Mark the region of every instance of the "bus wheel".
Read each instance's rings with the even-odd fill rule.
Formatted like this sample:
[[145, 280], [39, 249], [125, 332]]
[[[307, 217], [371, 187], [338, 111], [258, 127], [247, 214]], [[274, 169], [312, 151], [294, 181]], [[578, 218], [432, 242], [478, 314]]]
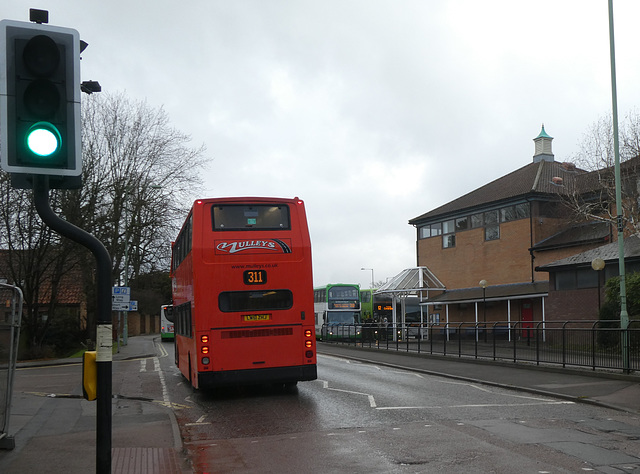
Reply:
[[297, 390], [297, 381], [293, 381], [291, 382], [287, 382], [283, 384], [283, 391], [286, 393], [295, 393]]

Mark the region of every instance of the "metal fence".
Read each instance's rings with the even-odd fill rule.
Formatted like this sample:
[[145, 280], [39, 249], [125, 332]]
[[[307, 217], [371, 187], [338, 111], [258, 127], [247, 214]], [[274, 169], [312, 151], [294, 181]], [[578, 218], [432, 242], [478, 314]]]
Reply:
[[344, 325], [340, 328], [332, 327], [334, 338], [323, 338], [327, 342], [379, 349], [472, 358], [554, 365], [588, 367], [594, 370], [599, 369], [622, 370], [626, 372], [640, 370], [640, 320], [631, 320], [627, 330], [620, 329], [619, 321], [577, 321], [513, 322], [503, 321], [482, 323], [468, 322], [452, 322], [436, 325], [427, 324], [423, 325], [415, 324], [398, 325], [384, 324]]
[[0, 303], [3, 308], [0, 312], [0, 449], [12, 449], [16, 446], [13, 437], [8, 435], [12, 390], [17, 358], [22, 310], [22, 293], [20, 289], [14, 286], [0, 283]]

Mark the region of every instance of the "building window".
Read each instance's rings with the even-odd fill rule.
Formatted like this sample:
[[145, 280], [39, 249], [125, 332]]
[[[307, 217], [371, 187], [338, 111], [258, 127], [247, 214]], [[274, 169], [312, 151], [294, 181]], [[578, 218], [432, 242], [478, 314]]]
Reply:
[[456, 232], [466, 230], [469, 228], [469, 217], [465, 217], [463, 218], [459, 218], [455, 220], [455, 228]]
[[559, 291], [560, 290], [571, 290], [576, 288], [576, 284], [575, 273], [572, 271], [560, 271], [555, 273], [555, 289]]
[[498, 210], [490, 211], [484, 213], [485, 233], [485, 240], [488, 241], [492, 240], [496, 240], [500, 238], [500, 232], [498, 218]]
[[590, 268], [583, 268], [579, 269], [573, 269], [561, 271], [555, 273], [555, 290], [570, 290], [592, 288], [596, 288], [598, 285], [598, 272], [597, 272]]
[[516, 216], [515, 207], [511, 206], [500, 209], [500, 221], [503, 222], [507, 222], [512, 221], [516, 219]]
[[443, 234], [447, 234], [454, 233], [455, 231], [455, 221], [453, 220], [449, 220], [442, 223], [442, 232]]
[[516, 219], [520, 219], [527, 218], [530, 216], [530, 208], [529, 203], [522, 203], [516, 205], [515, 208], [516, 215]]
[[455, 247], [455, 234], [449, 234], [443, 236], [443, 248], [448, 248]]
[[594, 288], [598, 286], [598, 272], [590, 268], [585, 268], [583, 269], [579, 269], [576, 271], [577, 275], [577, 288], [581, 289], [584, 288]]
[[[424, 225], [418, 228], [418, 238], [423, 239], [451, 234], [471, 229], [481, 228], [485, 227], [485, 240], [495, 240], [500, 238], [500, 231], [499, 227], [500, 223], [513, 221], [530, 217], [530, 203], [521, 203], [516, 205], [508, 206], [498, 209], [434, 223]], [[442, 245], [447, 249], [447, 242]]]

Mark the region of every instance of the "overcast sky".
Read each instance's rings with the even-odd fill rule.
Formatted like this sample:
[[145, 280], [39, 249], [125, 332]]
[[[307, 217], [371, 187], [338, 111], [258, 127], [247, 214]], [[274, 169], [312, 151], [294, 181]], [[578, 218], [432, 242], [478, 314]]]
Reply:
[[[607, 0], [223, 0], [145, 1], [14, 0], [1, 2], [0, 18], [28, 21], [29, 7], [50, 10], [50, 24], [75, 28], [89, 45], [82, 58], [82, 80], [98, 80], [105, 91], [124, 92], [131, 100], [145, 100], [153, 107], [164, 107], [174, 127], [192, 136], [194, 148], [204, 143], [209, 163], [204, 175], [206, 193], [192, 198], [247, 195], [299, 197], [305, 200], [313, 248], [315, 285], [353, 281], [369, 288], [372, 268], [377, 282], [416, 265], [415, 230], [407, 221], [531, 162], [541, 123], [552, 137], [556, 161], [571, 161], [590, 125], [612, 111]], [[614, 0], [619, 115], [640, 106], [640, 61], [637, 32], [640, 9], [639, 0]]]

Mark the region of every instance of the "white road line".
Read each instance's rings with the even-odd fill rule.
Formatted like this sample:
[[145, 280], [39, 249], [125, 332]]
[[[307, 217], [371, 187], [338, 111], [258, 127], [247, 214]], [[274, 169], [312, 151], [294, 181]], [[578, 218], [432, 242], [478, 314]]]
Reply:
[[505, 404], [469, 404], [459, 405], [437, 406], [408, 406], [386, 407], [377, 407], [376, 410], [406, 410], [429, 409], [463, 408], [492, 408], [515, 407], [535, 406], [544, 405], [576, 404], [575, 402], [569, 401], [542, 401], [538, 403]]
[[212, 423], [208, 422], [204, 422], [206, 415], [202, 415], [196, 422], [190, 423], [186, 423], [185, 426], [196, 426], [209, 425]]
[[[322, 383], [323, 389], [350, 394], [357, 395], [366, 396], [369, 401], [370, 407], [379, 410], [407, 410], [430, 409], [457, 408], [493, 408], [516, 407], [551, 405], [572, 405], [576, 403], [572, 401], [556, 401], [543, 398], [510, 394], [506, 394], [515, 398], [520, 398], [532, 401], [528, 403], [511, 403], [497, 404], [493, 403], [483, 404], [466, 404], [442, 406], [400, 406], [378, 407], [374, 396], [370, 394], [356, 391], [329, 387], [329, 381], [318, 379], [318, 381]], [[492, 393], [491, 390], [486, 389], [473, 384], [465, 383], [456, 383], [461, 385], [465, 385]]]
[[369, 401], [370, 407], [374, 408], [377, 406], [373, 395], [361, 392], [354, 391], [334, 388], [329, 387], [328, 381], [322, 380], [318, 380], [323, 384], [323, 388], [328, 390], [357, 395], [361, 395], [367, 397]]
[[141, 361], [140, 359], [140, 372], [146, 372], [146, 359], [142, 359]]
[[[159, 360], [158, 356], [153, 358], [154, 364], [154, 369], [158, 374], [162, 389], [163, 402], [167, 404], [171, 404], [166, 383], [163, 371], [161, 369]], [[161, 353], [164, 349], [160, 345]]]

